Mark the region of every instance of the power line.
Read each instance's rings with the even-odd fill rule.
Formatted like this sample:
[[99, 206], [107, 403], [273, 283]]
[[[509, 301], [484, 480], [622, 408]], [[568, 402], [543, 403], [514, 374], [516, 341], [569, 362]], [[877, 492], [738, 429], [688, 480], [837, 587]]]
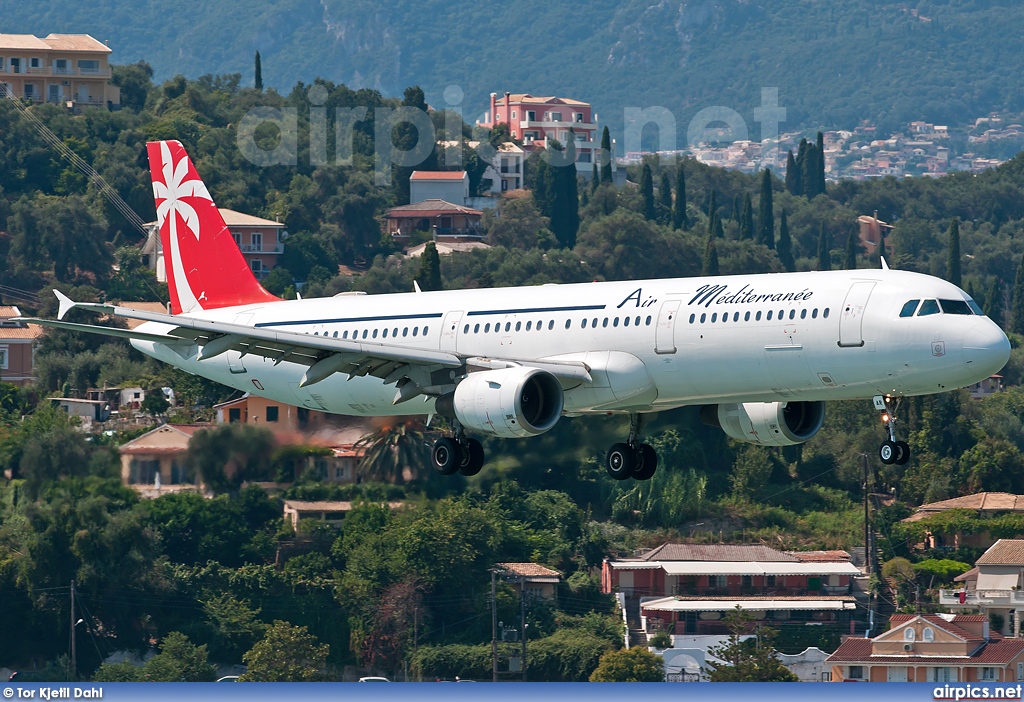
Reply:
[[144, 221], [99, 174], [90, 164], [82, 159], [33, 114], [24, 103], [13, 95], [4, 84], [0, 84], [0, 97], [6, 97], [20, 114], [33, 126], [43, 139], [64, 159], [81, 172], [86, 175], [99, 191], [128, 221], [135, 228], [144, 236], [149, 236]]

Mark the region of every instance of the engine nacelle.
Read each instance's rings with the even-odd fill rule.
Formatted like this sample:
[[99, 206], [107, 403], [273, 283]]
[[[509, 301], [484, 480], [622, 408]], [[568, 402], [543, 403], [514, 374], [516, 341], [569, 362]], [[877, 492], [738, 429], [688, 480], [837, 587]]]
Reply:
[[702, 406], [700, 416], [703, 423], [719, 427], [730, 437], [734, 439], [766, 446], [788, 446], [804, 443], [819, 431], [824, 421], [825, 407], [823, 402], [794, 402], [754, 403], [711, 405]]
[[[560, 418], [563, 407], [563, 390], [557, 378], [548, 371], [519, 366], [471, 373], [459, 383], [451, 399], [453, 413], [462, 425], [468, 430], [506, 438], [519, 438], [537, 435], [550, 430]], [[439, 398], [438, 407], [445, 405], [447, 398]]]

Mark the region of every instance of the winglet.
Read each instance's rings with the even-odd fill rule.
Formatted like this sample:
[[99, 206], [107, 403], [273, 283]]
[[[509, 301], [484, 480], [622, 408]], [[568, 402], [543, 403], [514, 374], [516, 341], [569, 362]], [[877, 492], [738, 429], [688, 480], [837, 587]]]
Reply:
[[415, 292], [417, 293], [421, 293], [422, 291], [418, 283], [419, 282], [415, 280], [413, 281]]
[[57, 289], [54, 289], [53, 291], [59, 302], [58, 320], [62, 320], [68, 311], [75, 307], [76, 303]]
[[881, 266], [882, 270], [888, 271], [890, 269], [884, 257], [885, 256], [881, 257], [880, 256]]

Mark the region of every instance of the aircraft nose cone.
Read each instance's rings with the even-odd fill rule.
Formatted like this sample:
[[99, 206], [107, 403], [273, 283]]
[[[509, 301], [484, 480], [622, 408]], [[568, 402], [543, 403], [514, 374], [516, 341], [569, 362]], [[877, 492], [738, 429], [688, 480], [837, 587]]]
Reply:
[[1010, 352], [1010, 344], [1006, 336], [998, 326], [988, 319], [974, 326], [965, 333], [963, 344], [963, 350], [965, 361], [970, 363], [972, 371], [976, 370], [989, 375], [996, 373], [1004, 367], [1009, 358]]

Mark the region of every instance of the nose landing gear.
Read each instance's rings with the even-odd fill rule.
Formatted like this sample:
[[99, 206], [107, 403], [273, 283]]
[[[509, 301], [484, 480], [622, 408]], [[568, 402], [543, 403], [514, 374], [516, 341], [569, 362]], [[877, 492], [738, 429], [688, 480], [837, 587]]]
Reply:
[[896, 422], [895, 414], [900, 402], [880, 395], [873, 398], [874, 407], [881, 412], [881, 418], [888, 434], [888, 439], [881, 444], [879, 451], [880, 460], [885, 464], [905, 465], [910, 459], [910, 448], [906, 441], [897, 441], [894, 427]]
[[640, 431], [642, 427], [643, 416], [633, 412], [630, 416], [630, 433], [626, 443], [614, 443], [609, 450], [606, 457], [606, 470], [611, 477], [617, 480], [624, 480], [631, 478], [638, 480], [649, 480], [656, 473], [658, 462], [658, 457], [654, 448], [647, 443], [638, 443]]

